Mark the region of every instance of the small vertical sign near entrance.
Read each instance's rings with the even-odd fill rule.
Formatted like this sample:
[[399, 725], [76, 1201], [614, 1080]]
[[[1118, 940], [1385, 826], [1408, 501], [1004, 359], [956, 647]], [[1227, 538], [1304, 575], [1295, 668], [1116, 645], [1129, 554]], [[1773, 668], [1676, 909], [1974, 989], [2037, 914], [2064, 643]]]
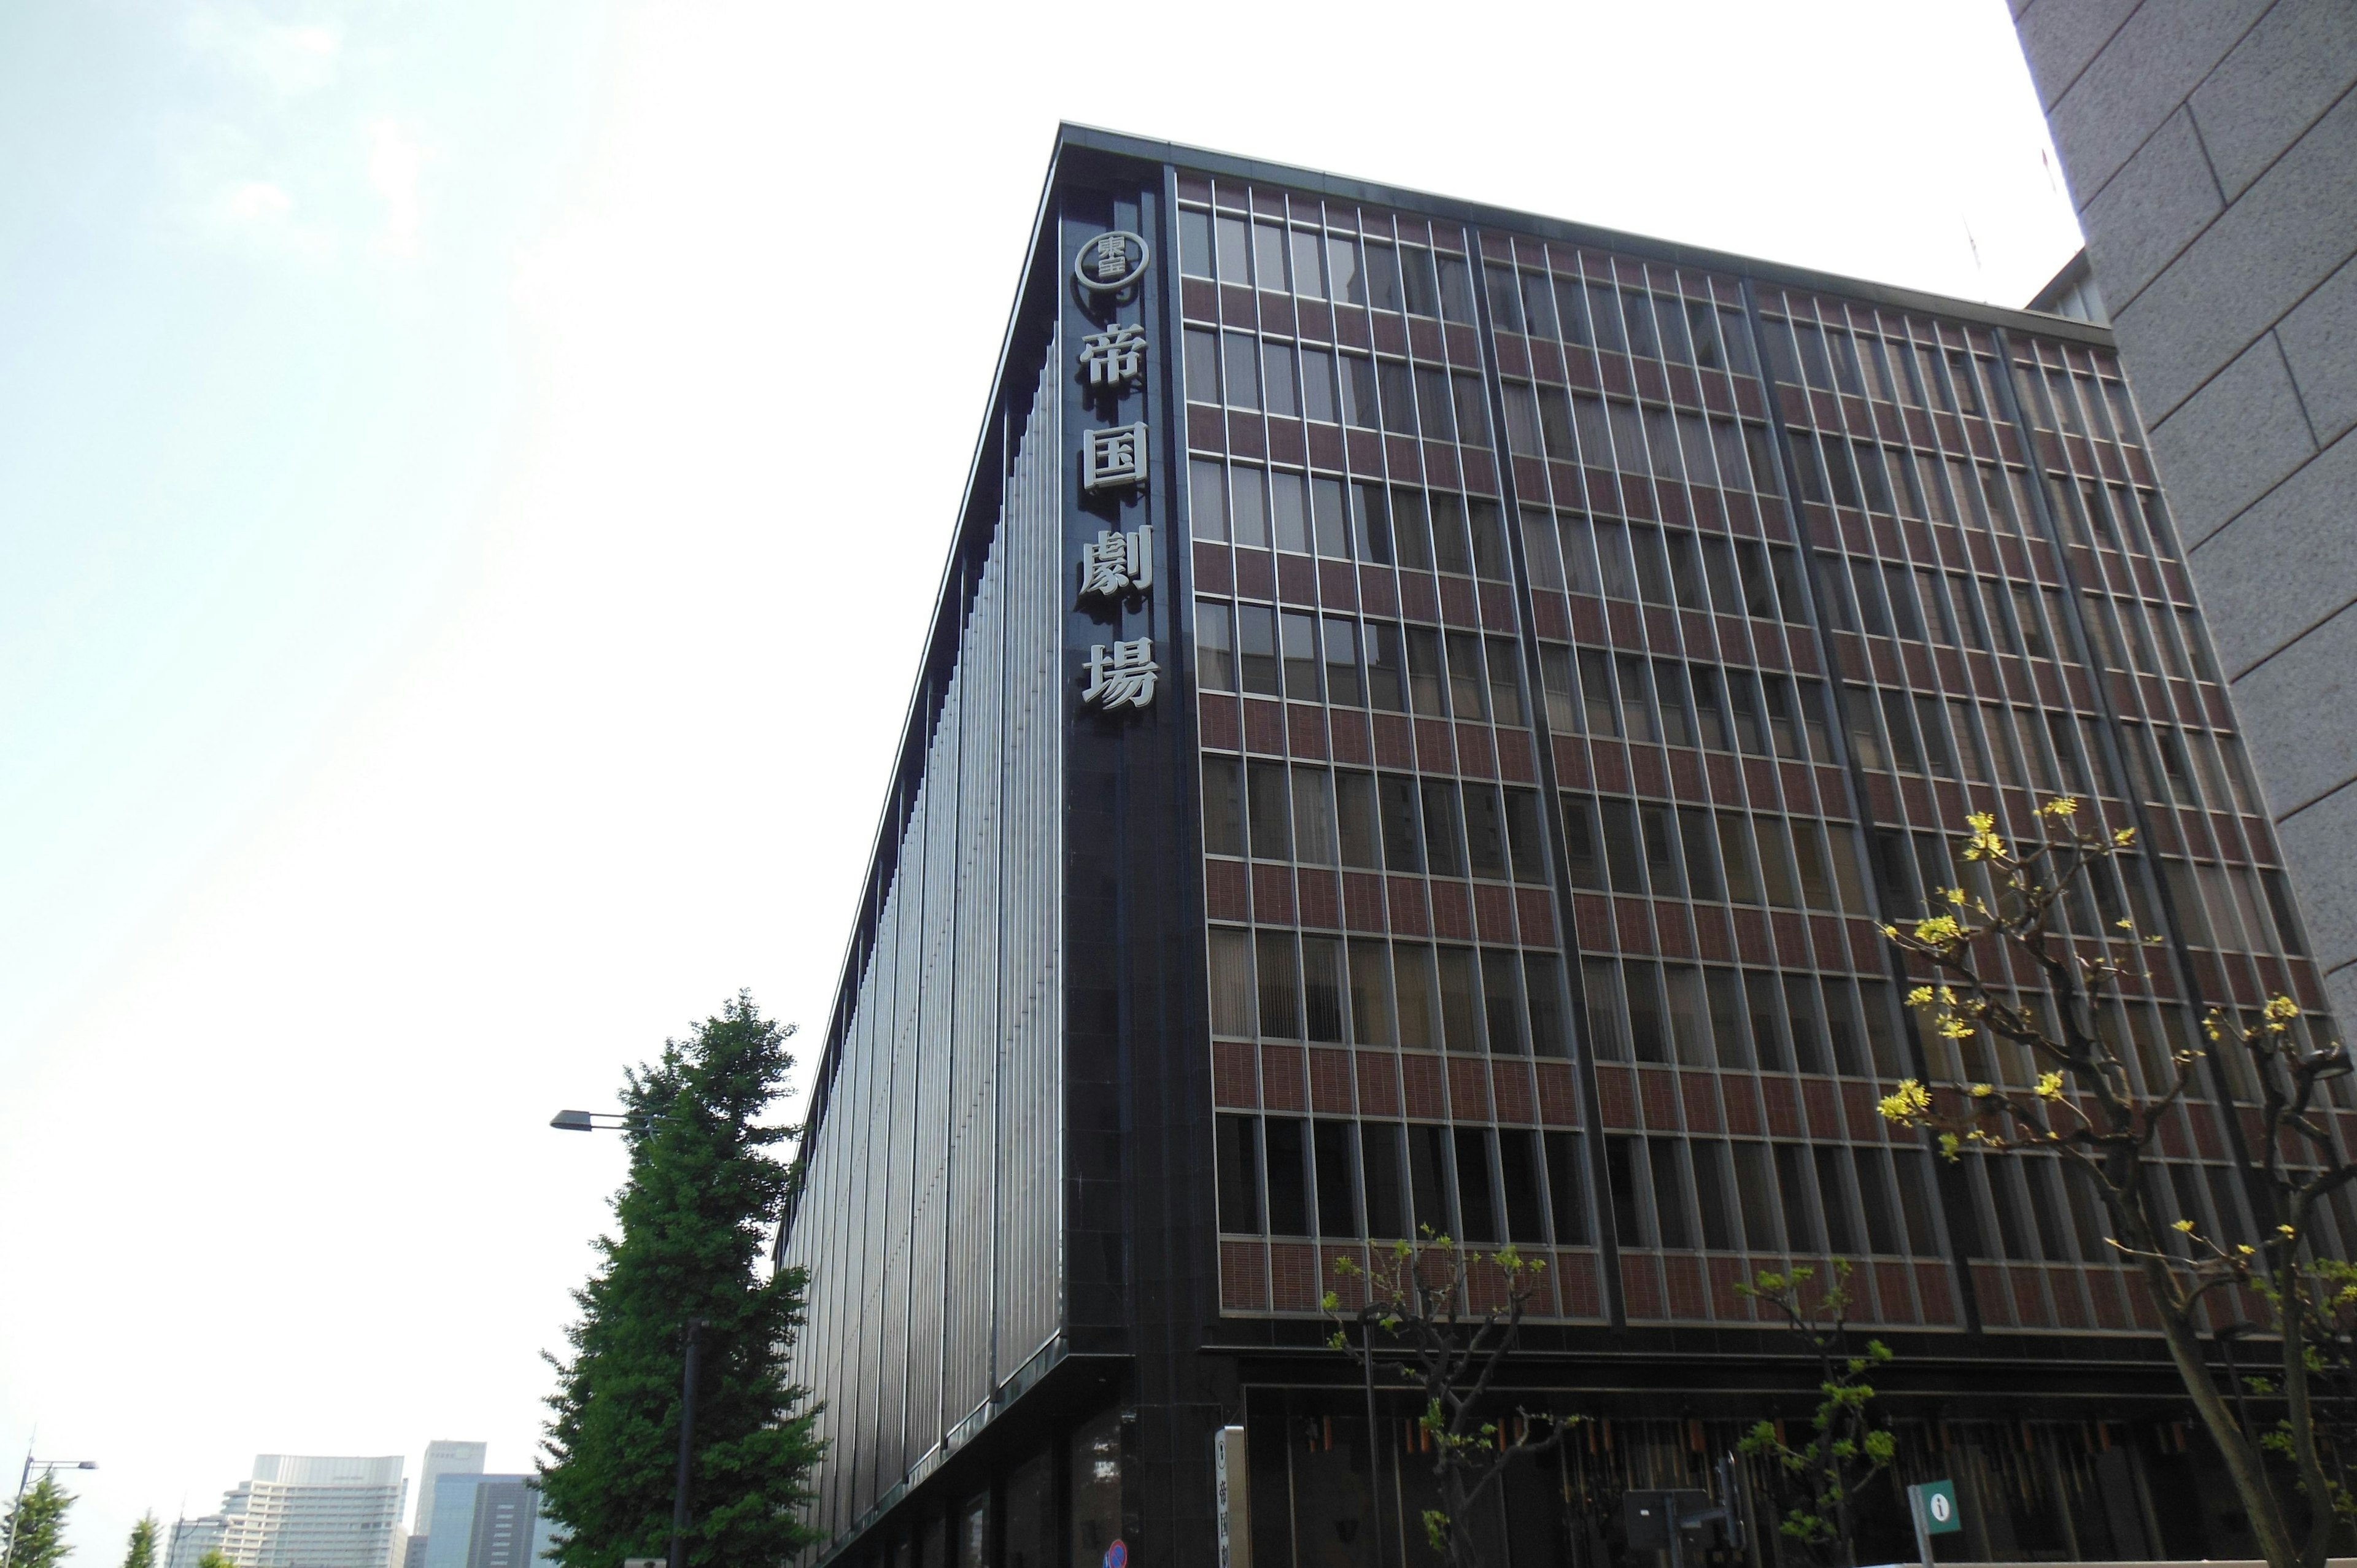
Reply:
[[1910, 1512], [1916, 1531], [1921, 1563], [1927, 1568], [1934, 1563], [1931, 1539], [1934, 1535], [1961, 1531], [1962, 1525], [1953, 1480], [1945, 1478], [1910, 1486], [1908, 1490]]
[[1217, 1515], [1218, 1568], [1251, 1568], [1251, 1531], [1245, 1428], [1229, 1424], [1215, 1434], [1215, 1474]]

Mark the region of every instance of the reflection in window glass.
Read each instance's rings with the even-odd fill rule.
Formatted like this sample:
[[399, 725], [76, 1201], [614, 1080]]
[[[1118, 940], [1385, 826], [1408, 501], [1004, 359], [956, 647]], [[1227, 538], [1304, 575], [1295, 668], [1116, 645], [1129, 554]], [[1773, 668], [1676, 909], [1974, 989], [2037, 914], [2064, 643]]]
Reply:
[[1246, 854], [1243, 801], [1240, 765], [1234, 758], [1205, 757], [1203, 771], [1205, 853], [1241, 857]]
[[1450, 705], [1457, 717], [1471, 719], [1489, 717], [1480, 637], [1470, 633], [1450, 632], [1446, 635], [1450, 677]]
[[1235, 691], [1236, 670], [1232, 612], [1228, 605], [1222, 601], [1198, 600], [1196, 623], [1199, 683], [1206, 690]]
[[1210, 214], [1190, 209], [1181, 209], [1178, 222], [1181, 271], [1183, 275], [1209, 278], [1212, 275], [1212, 259]]
[[1287, 610], [1279, 617], [1286, 695], [1296, 701], [1313, 702], [1319, 700], [1321, 659], [1318, 645], [1316, 617], [1308, 612]]
[[1332, 297], [1348, 304], [1364, 306], [1367, 302], [1365, 282], [1360, 264], [1360, 254], [1357, 241], [1348, 236], [1335, 235], [1329, 238], [1328, 246]]
[[1406, 710], [1405, 686], [1402, 658], [1400, 628], [1388, 623], [1370, 622], [1365, 627], [1366, 660], [1370, 705], [1380, 710], [1397, 713]]
[[1420, 800], [1424, 820], [1424, 846], [1429, 871], [1436, 875], [1462, 876], [1466, 875], [1461, 825], [1458, 820], [1457, 787], [1446, 779], [1425, 779], [1421, 785]]
[[1364, 700], [1358, 654], [1358, 623], [1346, 618], [1328, 617], [1323, 622], [1328, 701], [1338, 705], [1362, 706]]
[[1257, 223], [1254, 225], [1254, 257], [1257, 274], [1257, 287], [1281, 293], [1286, 290], [1286, 252], [1285, 231], [1280, 227], [1266, 223]]
[[1266, 473], [1260, 468], [1239, 467], [1231, 470], [1232, 521], [1236, 544], [1265, 550], [1270, 544], [1267, 522]]
[[1222, 1036], [1250, 1037], [1256, 1032], [1254, 1023], [1254, 987], [1249, 935], [1243, 930], [1214, 927], [1210, 936], [1211, 1013], [1214, 1032]]
[[1445, 717], [1448, 712], [1439, 633], [1421, 628], [1408, 628], [1405, 635], [1413, 712], [1420, 715]]
[[1233, 285], [1248, 285], [1250, 282], [1248, 226], [1243, 218], [1221, 214], [1215, 217], [1219, 274], [1222, 282]]
[[1263, 345], [1263, 366], [1269, 413], [1289, 417], [1298, 416], [1302, 413], [1295, 376], [1294, 350], [1290, 345], [1271, 341]]
[[1249, 694], [1274, 696], [1281, 695], [1275, 610], [1267, 606], [1243, 605], [1237, 608], [1238, 647], [1242, 691]]
[[1252, 334], [1230, 330], [1222, 334], [1225, 379], [1225, 401], [1231, 406], [1250, 409], [1260, 408], [1258, 378], [1255, 368], [1255, 340]]
[[1339, 422], [1333, 357], [1327, 349], [1304, 347], [1299, 351], [1298, 360], [1301, 381], [1301, 413], [1308, 420], [1329, 424]]
[[1319, 259], [1319, 236], [1313, 231], [1297, 229], [1291, 231], [1291, 252], [1294, 293], [1308, 297], [1323, 297], [1324, 292], [1322, 270]]
[[1224, 542], [1230, 536], [1223, 467], [1218, 462], [1195, 459], [1189, 462], [1190, 525], [1194, 538]]

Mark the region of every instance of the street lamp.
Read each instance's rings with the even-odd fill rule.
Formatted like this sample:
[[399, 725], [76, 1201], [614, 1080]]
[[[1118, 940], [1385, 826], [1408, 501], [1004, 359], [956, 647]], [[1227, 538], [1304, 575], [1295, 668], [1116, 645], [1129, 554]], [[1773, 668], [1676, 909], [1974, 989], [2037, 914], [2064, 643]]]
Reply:
[[[707, 1326], [704, 1318], [689, 1318], [684, 1326], [681, 1435], [677, 1466], [669, 1568], [685, 1568], [685, 1538], [688, 1523], [693, 1436], [700, 1355], [699, 1333]], [[622, 1114], [573, 1110], [560, 1111], [548, 1123], [553, 1129], [568, 1131], [630, 1130], [653, 1119], [651, 1115], [635, 1119]]]
[[18, 1541], [21, 1536], [22, 1504], [33, 1473], [38, 1467], [46, 1477], [63, 1467], [88, 1471], [98, 1468], [97, 1462], [90, 1460], [74, 1461], [37, 1459], [29, 1450], [20, 1477], [20, 1482], [12, 1516], [12, 1527], [5, 1564], [14, 1565]]

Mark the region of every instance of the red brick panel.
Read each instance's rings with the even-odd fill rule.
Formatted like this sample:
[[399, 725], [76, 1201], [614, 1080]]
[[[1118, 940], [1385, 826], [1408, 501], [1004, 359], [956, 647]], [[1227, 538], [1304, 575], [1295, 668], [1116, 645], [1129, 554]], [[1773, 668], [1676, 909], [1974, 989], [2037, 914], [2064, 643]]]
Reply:
[[1303, 1047], [1279, 1045], [1264, 1045], [1262, 1049], [1262, 1088], [1264, 1103], [1270, 1111], [1298, 1112], [1308, 1109], [1305, 1054]]
[[1259, 1104], [1255, 1047], [1247, 1043], [1222, 1041], [1213, 1043], [1215, 1103], [1222, 1107], [1249, 1110]]

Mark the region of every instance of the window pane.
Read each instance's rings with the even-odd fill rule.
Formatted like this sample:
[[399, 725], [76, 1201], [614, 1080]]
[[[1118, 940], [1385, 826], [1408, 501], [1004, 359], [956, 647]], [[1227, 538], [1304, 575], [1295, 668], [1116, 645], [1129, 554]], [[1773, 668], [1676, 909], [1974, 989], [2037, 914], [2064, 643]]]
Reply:
[[1257, 285], [1262, 289], [1281, 292], [1286, 290], [1286, 248], [1285, 231], [1280, 227], [1266, 223], [1256, 223], [1253, 226]]
[[1324, 423], [1339, 423], [1333, 355], [1324, 349], [1304, 347], [1299, 350], [1298, 360], [1301, 386], [1301, 412], [1308, 419]]
[[1220, 463], [1197, 459], [1189, 461], [1189, 503], [1191, 533], [1197, 540], [1224, 541], [1229, 538], [1228, 510], [1226, 503], [1224, 467]]
[[1489, 712], [1480, 638], [1471, 633], [1451, 632], [1445, 635], [1450, 680], [1449, 693], [1452, 711], [1460, 718], [1487, 718]]
[[1365, 626], [1365, 638], [1370, 704], [1375, 708], [1390, 712], [1404, 712], [1406, 706], [1400, 628], [1388, 623], [1372, 622]]
[[1359, 1133], [1362, 1161], [1362, 1191], [1369, 1234], [1374, 1238], [1397, 1239], [1407, 1235], [1406, 1212], [1400, 1168], [1402, 1128], [1394, 1122], [1368, 1122], [1361, 1124]]
[[1294, 349], [1289, 345], [1275, 342], [1264, 343], [1262, 356], [1268, 412], [1276, 415], [1297, 416], [1302, 413], [1296, 382]]
[[1310, 297], [1322, 297], [1324, 293], [1319, 254], [1318, 234], [1313, 231], [1297, 229], [1291, 231], [1291, 245], [1294, 290], [1297, 294]]
[[1381, 870], [1383, 863], [1372, 775], [1343, 769], [1335, 775], [1336, 811], [1341, 865], [1351, 867]]
[[1275, 612], [1268, 606], [1243, 605], [1237, 607], [1238, 645], [1242, 690], [1248, 694], [1275, 696], [1281, 694], [1277, 657]]
[[1297, 1118], [1269, 1117], [1264, 1122], [1266, 1148], [1269, 1231], [1278, 1235], [1307, 1235], [1310, 1233], [1307, 1159], [1306, 1122]]
[[1394, 943], [1394, 978], [1396, 991], [1399, 1044], [1405, 1048], [1431, 1049], [1437, 1046], [1437, 1002], [1431, 948], [1419, 943]]
[[1243, 856], [1246, 854], [1243, 795], [1239, 763], [1233, 758], [1205, 757], [1203, 769], [1205, 847], [1207, 854]]
[[1293, 936], [1288, 932], [1263, 931], [1256, 936], [1255, 946], [1261, 1032], [1264, 1037], [1300, 1039], [1299, 994]]
[[1318, 702], [1318, 618], [1306, 610], [1284, 610], [1277, 615], [1277, 631], [1285, 649], [1285, 694], [1299, 703]]
[[1214, 219], [1218, 249], [1219, 279], [1225, 283], [1243, 285], [1250, 285], [1248, 225], [1242, 218], [1221, 214]]
[[1232, 607], [1222, 601], [1198, 600], [1196, 624], [1199, 682], [1206, 690], [1234, 691], [1236, 672]]
[[1231, 470], [1232, 516], [1236, 544], [1263, 550], [1269, 547], [1266, 471], [1256, 467], [1239, 467]]
[[1424, 870], [1415, 779], [1408, 775], [1378, 774], [1376, 786], [1386, 868], [1394, 873], [1415, 874]]
[[1222, 1113], [1216, 1118], [1218, 1208], [1221, 1230], [1231, 1233], [1255, 1234], [1262, 1230], [1260, 1166], [1257, 1118]]
[[1210, 936], [1211, 991], [1213, 1031], [1222, 1036], [1250, 1037], [1255, 1033], [1255, 994], [1250, 939], [1245, 931], [1225, 928], [1213, 928]]
[[1483, 950], [1480, 955], [1485, 1021], [1490, 1048], [1493, 1054], [1526, 1054], [1529, 1047], [1523, 1023], [1524, 1015], [1521, 993], [1521, 967], [1514, 953], [1500, 950]]
[[1480, 1014], [1471, 949], [1442, 947], [1436, 950], [1439, 998], [1445, 1047], [1453, 1052], [1479, 1052], [1481, 1048]]
[[1364, 700], [1358, 655], [1357, 622], [1345, 618], [1327, 617], [1323, 622], [1328, 699], [1333, 703], [1354, 706], [1361, 705]]
[[1325, 768], [1297, 764], [1292, 769], [1295, 858], [1304, 864], [1328, 865], [1335, 864], [1336, 849], [1332, 777]]
[[1254, 759], [1247, 765], [1247, 795], [1252, 852], [1256, 858], [1278, 860], [1290, 859], [1289, 784], [1286, 764]]
[[1423, 628], [1409, 628], [1405, 634], [1413, 711], [1421, 715], [1445, 717], [1448, 712], [1439, 633]]
[[1254, 338], [1248, 333], [1229, 331], [1223, 334], [1223, 365], [1225, 375], [1225, 401], [1231, 406], [1251, 409], [1260, 408], [1258, 376], [1256, 372]]
[[1318, 1234], [1328, 1237], [1354, 1237], [1361, 1234], [1355, 1193], [1357, 1166], [1356, 1129], [1350, 1122], [1320, 1119], [1313, 1123], [1313, 1158]]
[[1212, 275], [1211, 225], [1210, 213], [1182, 208], [1178, 216], [1181, 274], [1209, 278]]
[[1394, 1040], [1394, 1016], [1391, 996], [1391, 952], [1380, 940], [1351, 938], [1349, 946], [1351, 1026], [1354, 1042], [1368, 1045], [1391, 1045]]
[[1307, 491], [1304, 477], [1298, 473], [1277, 471], [1267, 474], [1273, 536], [1276, 550], [1306, 553], [1310, 549]]
[[1344, 983], [1342, 942], [1338, 939], [1306, 936], [1302, 938], [1303, 985], [1308, 1040], [1340, 1044], [1344, 1039], [1342, 1004]]
[[1424, 819], [1425, 850], [1429, 869], [1436, 875], [1462, 876], [1466, 875], [1463, 844], [1458, 813], [1457, 786], [1446, 779], [1426, 779], [1421, 784], [1420, 800]]

